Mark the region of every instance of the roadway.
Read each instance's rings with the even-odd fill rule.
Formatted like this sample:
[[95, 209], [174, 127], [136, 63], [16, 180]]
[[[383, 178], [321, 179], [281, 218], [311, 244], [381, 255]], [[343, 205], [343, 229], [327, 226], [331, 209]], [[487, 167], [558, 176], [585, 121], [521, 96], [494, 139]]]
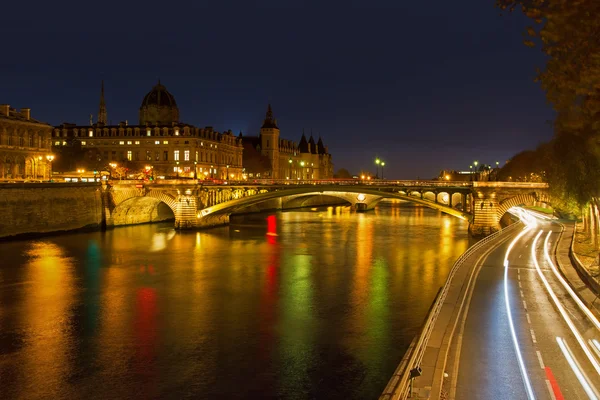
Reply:
[[477, 280], [472, 292], [468, 307], [459, 318], [459, 330], [453, 346], [455, 352], [448, 360], [447, 369], [450, 373], [443, 385], [449, 399], [577, 399], [600, 398], [596, 388], [600, 388], [600, 344], [594, 344], [593, 339], [600, 341], [600, 325], [579, 306], [553, 269], [557, 264], [554, 258], [554, 250], [561, 235], [561, 224], [530, 212], [519, 210], [528, 227], [512, 239], [503, 243], [481, 259], [476, 266], [479, 270]]

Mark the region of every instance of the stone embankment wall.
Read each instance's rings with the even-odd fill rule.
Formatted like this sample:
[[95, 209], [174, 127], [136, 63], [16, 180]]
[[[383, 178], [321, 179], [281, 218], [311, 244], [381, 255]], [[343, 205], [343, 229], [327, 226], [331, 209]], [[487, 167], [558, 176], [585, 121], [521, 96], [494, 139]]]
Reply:
[[99, 184], [41, 183], [16, 183], [14, 184], [0, 184], [0, 238], [6, 238], [80, 229], [98, 229], [102, 227], [103, 217], [103, 211], [101, 193], [102, 188]]

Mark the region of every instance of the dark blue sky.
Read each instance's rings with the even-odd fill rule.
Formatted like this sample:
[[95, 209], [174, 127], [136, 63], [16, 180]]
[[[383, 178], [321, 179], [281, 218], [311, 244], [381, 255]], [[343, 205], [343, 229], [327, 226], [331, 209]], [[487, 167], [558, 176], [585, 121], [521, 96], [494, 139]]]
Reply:
[[0, 102], [19, 108], [31, 107], [33, 117], [56, 125], [63, 122], [88, 123], [90, 113], [97, 114], [100, 82], [104, 78], [109, 121], [137, 123], [139, 104], [159, 78], [177, 100], [182, 122], [255, 135], [262, 121], [267, 103], [271, 102], [283, 138], [299, 141], [303, 129], [323, 138], [334, 158], [335, 169], [346, 168], [355, 173], [362, 169], [374, 170], [375, 155], [386, 160], [386, 178], [433, 177], [443, 168], [464, 169], [475, 159], [487, 164], [506, 160], [516, 153], [550, 139], [553, 114], [539, 85], [533, 82], [536, 68], [545, 65], [540, 49], [528, 49], [522, 43], [522, 33], [527, 21], [520, 14], [500, 16], [492, 0], [430, 1], [259, 1], [251, 8], [248, 1], [180, 2], [93, 2], [75, 1], [13, 2], [1, 5], [0, 32], [3, 38], [0, 60]]

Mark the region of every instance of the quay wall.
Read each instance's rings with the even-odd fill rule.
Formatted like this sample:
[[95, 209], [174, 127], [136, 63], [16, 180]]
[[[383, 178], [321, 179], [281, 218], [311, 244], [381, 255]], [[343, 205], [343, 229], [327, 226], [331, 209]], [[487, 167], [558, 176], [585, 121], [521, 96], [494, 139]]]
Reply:
[[12, 183], [0, 184], [0, 239], [7, 238], [30, 237], [55, 232], [85, 229], [100, 229], [103, 224], [102, 189], [100, 184], [96, 183]]

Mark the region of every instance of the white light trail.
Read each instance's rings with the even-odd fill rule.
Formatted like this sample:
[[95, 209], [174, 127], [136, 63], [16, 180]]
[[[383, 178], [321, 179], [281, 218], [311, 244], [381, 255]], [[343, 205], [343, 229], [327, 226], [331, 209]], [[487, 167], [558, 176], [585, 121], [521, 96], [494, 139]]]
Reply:
[[577, 378], [584, 389], [584, 390], [590, 399], [598, 400], [598, 396], [596, 395], [595, 390], [590, 384], [579, 367], [575, 359], [567, 345], [565, 341], [561, 337], [556, 337], [556, 339], [560, 348]]
[[535, 399], [535, 397], [527, 371], [521, 352], [514, 326], [510, 305], [508, 290], [508, 257], [516, 242], [525, 234], [529, 231], [529, 227], [527, 227], [511, 242], [505, 254], [504, 265], [505, 268], [504, 273], [504, 285], [505, 303], [513, 342], [517, 356], [520, 369], [526, 390], [528, 399], [533, 400]]
[[537, 272], [545, 287], [557, 308], [574, 335], [581, 347], [596, 371], [600, 376], [600, 366], [590, 350], [587, 346], [582, 336], [578, 331], [552, 289], [542, 272], [538, 262], [535, 250], [537, 246], [537, 242], [544, 231], [540, 230], [534, 240], [531, 250], [531, 255]]
[[572, 289], [563, 277], [559, 273], [557, 268], [552, 261], [549, 254], [548, 249], [549, 238], [552, 232], [548, 232], [548, 234], [545, 239], [544, 246], [544, 255], [546, 260], [549, 264], [555, 276], [561, 283], [573, 299], [577, 304], [581, 310], [596, 327], [600, 331], [600, 323], [598, 320], [588, 307], [586, 306]]

